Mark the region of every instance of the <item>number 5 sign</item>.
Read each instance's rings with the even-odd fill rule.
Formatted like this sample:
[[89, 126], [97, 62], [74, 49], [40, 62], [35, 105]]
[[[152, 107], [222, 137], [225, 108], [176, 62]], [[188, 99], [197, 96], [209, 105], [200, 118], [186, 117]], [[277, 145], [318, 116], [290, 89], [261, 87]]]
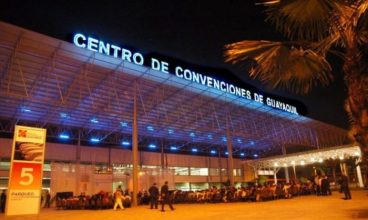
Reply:
[[24, 190], [29, 190], [27, 189], [35, 190], [39, 190], [42, 182], [41, 183], [42, 168], [42, 164], [38, 163], [17, 162], [13, 162], [12, 178], [10, 180], [9, 186], [11, 186], [11, 189]]
[[10, 216], [11, 215], [39, 214], [42, 183], [43, 165], [45, 146], [46, 129], [43, 129], [19, 126], [16, 126], [14, 134], [13, 149], [9, 183], [9, 191], [7, 199], [6, 215]]

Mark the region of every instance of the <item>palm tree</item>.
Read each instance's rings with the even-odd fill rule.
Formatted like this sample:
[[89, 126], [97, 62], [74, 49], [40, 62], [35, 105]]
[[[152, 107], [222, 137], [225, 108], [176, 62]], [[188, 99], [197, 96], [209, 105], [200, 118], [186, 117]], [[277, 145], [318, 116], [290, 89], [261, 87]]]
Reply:
[[331, 65], [327, 59], [327, 54], [338, 56], [343, 60], [343, 67], [344, 79], [348, 92], [348, 97], [345, 103], [345, 108], [350, 118], [351, 125], [349, 136], [359, 144], [364, 152], [368, 153], [368, 47], [368, 0], [263, 0], [262, 4], [266, 6], [267, 20], [274, 24], [277, 30], [281, 31], [290, 41], [284, 42], [266, 41], [262, 40], [256, 41], [243, 41], [230, 44], [225, 46], [225, 58], [227, 62], [236, 63], [243, 62], [250, 59], [256, 61], [254, 66], [250, 69], [249, 74], [252, 78], [258, 79], [271, 87], [283, 86], [295, 92], [308, 93], [314, 85], [327, 85], [332, 81], [333, 77]]

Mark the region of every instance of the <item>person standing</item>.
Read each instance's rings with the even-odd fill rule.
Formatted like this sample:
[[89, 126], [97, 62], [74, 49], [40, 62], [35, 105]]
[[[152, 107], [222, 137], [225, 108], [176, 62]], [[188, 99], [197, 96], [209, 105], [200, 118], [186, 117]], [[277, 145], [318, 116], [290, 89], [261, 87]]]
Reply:
[[114, 208], [112, 209], [117, 210], [117, 206], [118, 206], [122, 209], [120, 210], [124, 210], [124, 208], [122, 204], [123, 195], [122, 193], [121, 186], [119, 186], [116, 190], [114, 194], [114, 197], [115, 201]]
[[7, 191], [3, 190], [1, 195], [0, 198], [1, 212], [3, 213], [5, 212], [6, 200], [6, 192]]
[[344, 173], [341, 177], [340, 182], [341, 188], [341, 192], [343, 192], [345, 196], [346, 197], [342, 199], [348, 200], [352, 199], [349, 187], [349, 184], [347, 176]]
[[152, 183], [154, 184], [149, 188], [150, 200], [150, 209], [153, 209], [153, 207], [156, 209], [158, 209], [158, 204], [159, 190], [157, 186], [156, 187], [156, 183]]
[[46, 196], [44, 208], [50, 208], [50, 204], [51, 196], [48, 190], [46, 193]]
[[174, 210], [173, 205], [172, 207], [172, 202], [170, 198], [170, 194], [168, 186], [168, 182], [166, 180], [165, 183], [161, 188], [162, 207], [161, 210], [163, 212], [165, 211], [164, 208], [165, 203], [167, 203], [172, 211]]

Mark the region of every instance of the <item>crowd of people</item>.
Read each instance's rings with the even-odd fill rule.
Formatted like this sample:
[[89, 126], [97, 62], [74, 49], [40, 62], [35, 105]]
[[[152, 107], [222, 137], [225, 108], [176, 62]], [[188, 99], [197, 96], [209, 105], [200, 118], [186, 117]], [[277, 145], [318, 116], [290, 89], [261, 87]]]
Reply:
[[[140, 191], [137, 196], [138, 205], [148, 205], [152, 209], [158, 209], [161, 203], [161, 211], [165, 211], [165, 205], [167, 204], [171, 210], [175, 210], [172, 204], [187, 203], [208, 203], [247, 202], [245, 201], [256, 202], [283, 199], [289, 199], [296, 196], [307, 195], [327, 196], [332, 194], [330, 187], [330, 182], [326, 176], [317, 174], [314, 178], [304, 183], [292, 180], [290, 183], [273, 183], [257, 184], [236, 188], [232, 186], [224, 186], [220, 188], [213, 186], [209, 189], [194, 191], [169, 190], [167, 180], [160, 190], [155, 182], [147, 191]], [[54, 199], [57, 209], [112, 209], [116, 210], [119, 208], [122, 210], [131, 206], [132, 195], [127, 188], [124, 192], [120, 185], [114, 193], [100, 192], [91, 196], [86, 195], [82, 193], [78, 196], [73, 196], [72, 193], [58, 193], [52, 201], [51, 196], [48, 190], [45, 196], [44, 208], [48, 208]], [[340, 192], [344, 194], [344, 200], [352, 199], [347, 176], [342, 175], [338, 182], [340, 186]], [[4, 212], [6, 197], [5, 189], [1, 195], [1, 211]]]
[[[283, 199], [289, 199], [296, 196], [307, 195], [327, 196], [331, 195], [330, 182], [326, 176], [322, 175], [316, 175], [313, 179], [303, 183], [293, 180], [289, 183], [268, 183], [255, 185], [243, 186], [238, 188], [227, 186], [219, 188], [213, 185], [210, 189], [193, 191], [188, 191], [174, 190], [170, 191], [167, 182], [159, 189], [155, 182], [148, 190], [140, 191], [137, 196], [138, 205], [148, 205], [152, 209], [158, 209], [161, 203], [161, 211], [165, 211], [164, 207], [166, 203], [172, 211], [174, 209], [172, 204], [187, 203], [213, 203], [242, 202], [251, 201], [256, 202]], [[77, 197], [57, 199], [57, 207], [64, 209], [97, 209], [112, 208], [116, 211], [119, 207], [122, 210], [131, 205], [131, 196], [127, 190], [123, 191], [119, 186], [113, 194], [101, 192], [92, 196], [85, 196], [83, 193]], [[338, 182], [341, 186], [340, 191], [344, 193], [346, 199], [351, 199], [351, 196], [346, 175], [342, 176]]]
[[[106, 209], [117, 208], [113, 206], [116, 200], [117, 201], [116, 193], [112, 194], [104, 191], [100, 191], [99, 193], [92, 195], [85, 195], [85, 193], [82, 193], [78, 196], [72, 196], [56, 195], [55, 202], [56, 200], [56, 208], [59, 209]], [[120, 202], [121, 205], [120, 208], [129, 207], [131, 206], [131, 197], [127, 189], [124, 193], [121, 189]]]

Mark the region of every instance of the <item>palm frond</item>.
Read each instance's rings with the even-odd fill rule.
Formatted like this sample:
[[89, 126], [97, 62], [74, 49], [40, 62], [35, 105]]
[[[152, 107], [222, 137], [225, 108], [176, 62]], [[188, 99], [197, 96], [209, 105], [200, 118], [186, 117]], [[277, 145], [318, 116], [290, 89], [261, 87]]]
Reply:
[[226, 45], [225, 58], [227, 62], [237, 63], [249, 59], [254, 59], [257, 63], [250, 71], [249, 75], [260, 80], [267, 85], [271, 87], [275, 87], [280, 86], [299, 93], [308, 93], [312, 87], [319, 83], [326, 86], [332, 79], [331, 68], [325, 57], [318, 54], [314, 51], [310, 49], [299, 48], [291, 46], [287, 43], [264, 41], [243, 41], [237, 43]]
[[267, 21], [268, 20], [275, 24], [277, 30], [281, 31], [283, 33], [288, 37], [292, 39], [319, 40], [329, 35], [330, 19], [331, 13], [337, 10], [343, 4], [342, 1], [336, 0], [285, 0], [277, 2], [273, 1], [273, 4], [266, 4], [272, 0], [266, 1], [263, 4], [269, 8], [266, 11], [268, 15]]

